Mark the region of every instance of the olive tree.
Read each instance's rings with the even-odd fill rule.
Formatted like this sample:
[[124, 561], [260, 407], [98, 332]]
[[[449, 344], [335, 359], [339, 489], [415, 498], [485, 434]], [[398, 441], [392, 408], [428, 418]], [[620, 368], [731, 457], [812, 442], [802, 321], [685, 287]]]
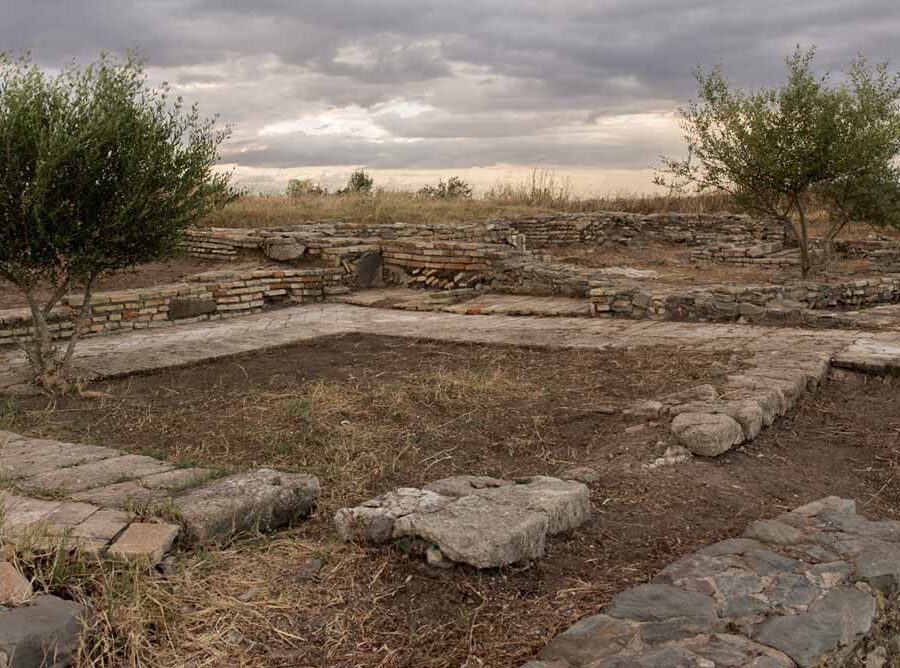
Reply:
[[896, 227], [900, 222], [900, 177], [895, 160], [900, 152], [900, 79], [889, 72], [887, 63], [871, 68], [862, 57], [855, 60], [840, 83], [833, 84], [828, 76], [814, 76], [811, 66], [815, 51], [797, 49], [787, 60], [787, 79], [781, 86], [751, 91], [730, 88], [718, 66], [707, 74], [698, 69], [695, 74], [698, 84], [698, 98], [680, 111], [688, 152], [686, 159], [665, 158], [656, 182], [678, 190], [691, 186], [696, 192], [725, 192], [750, 211], [781, 220], [800, 247], [802, 275], [807, 276], [813, 266], [810, 249], [809, 214], [813, 205], [827, 216], [825, 240], [828, 244], [848, 222], [855, 220]]
[[[172, 98], [168, 86], [150, 87], [142, 63], [132, 56], [119, 60], [104, 56], [88, 67], [71, 67], [52, 77], [25, 57], [15, 60], [0, 56], [0, 275], [25, 294], [33, 321], [33, 336], [23, 343], [37, 381], [48, 387], [59, 383], [66, 375], [78, 339], [90, 314], [91, 292], [99, 275], [171, 257], [180, 251], [184, 229], [232, 197], [228, 174], [217, 173], [218, 149], [229, 129], [216, 129], [215, 120], [201, 117], [196, 107], [186, 108], [180, 98]], [[51, 311], [74, 286], [84, 291], [72, 336], [63, 347], [58, 347], [47, 324]]]

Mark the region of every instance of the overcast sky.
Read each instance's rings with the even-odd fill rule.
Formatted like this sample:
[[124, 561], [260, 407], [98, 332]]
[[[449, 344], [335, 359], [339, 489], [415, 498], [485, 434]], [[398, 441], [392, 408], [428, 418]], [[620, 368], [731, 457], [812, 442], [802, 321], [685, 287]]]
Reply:
[[148, 63], [153, 79], [170, 81], [176, 91], [234, 126], [234, 134], [223, 150], [223, 160], [248, 187], [280, 190], [290, 176], [310, 176], [337, 183], [358, 165], [373, 171], [381, 182], [407, 186], [459, 173], [480, 185], [519, 178], [534, 167], [552, 169], [571, 178], [576, 190], [601, 194], [615, 189], [648, 190], [650, 169], [662, 153], [679, 153], [682, 145], [674, 110], [693, 94], [692, 67], [721, 63], [733, 83], [750, 87], [779, 81], [784, 57], [797, 44], [819, 46], [818, 67], [839, 71], [860, 51], [873, 60], [900, 61], [900, 0], [461, 0], [369, 0], [0, 0], [0, 51], [30, 48], [36, 61], [48, 67], [92, 59], [102, 49], [119, 52], [136, 47]]

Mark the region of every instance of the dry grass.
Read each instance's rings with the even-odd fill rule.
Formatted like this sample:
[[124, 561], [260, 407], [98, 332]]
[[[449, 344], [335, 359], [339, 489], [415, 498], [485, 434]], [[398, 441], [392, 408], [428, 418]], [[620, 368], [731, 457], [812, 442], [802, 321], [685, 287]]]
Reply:
[[[642, 214], [674, 213], [705, 214], [722, 212], [747, 213], [725, 193], [691, 194], [654, 194], [622, 192], [601, 196], [582, 197], [572, 193], [569, 182], [551, 170], [535, 170], [529, 180], [515, 184], [498, 185], [471, 199], [446, 199], [423, 197], [412, 191], [380, 188], [369, 194], [306, 194], [296, 197], [248, 194], [209, 216], [202, 224], [213, 227], [240, 228], [277, 227], [309, 222], [336, 221], [358, 224], [384, 224], [400, 222], [419, 224], [458, 223], [497, 218], [556, 213], [575, 213], [601, 211], [618, 211]], [[876, 235], [900, 239], [900, 230], [891, 230], [860, 223], [847, 226], [838, 237], [844, 239], [858, 239]], [[810, 208], [810, 236], [824, 237], [828, 229], [827, 212], [813, 203]]]
[[[338, 542], [330, 523], [333, 510], [400, 485], [415, 485], [447, 475], [468, 472], [551, 473], [582, 458], [583, 452], [605, 446], [606, 439], [592, 440], [598, 426], [619, 422], [590, 409], [602, 402], [622, 401], [644, 390], [646, 382], [663, 387], [707, 377], [716, 356], [604, 355], [422, 344], [359, 338], [340, 341], [332, 356], [311, 363], [315, 346], [300, 346], [291, 358], [283, 350], [272, 363], [284, 375], [279, 379], [253, 355], [220, 364], [221, 382], [200, 367], [161, 375], [113, 382], [107, 398], [62, 400], [51, 409], [30, 403], [8, 410], [0, 423], [13, 430], [90, 442], [157, 446], [173, 458], [220, 466], [262, 465], [317, 474], [324, 488], [316, 516], [277, 536], [246, 536], [221, 550], [180, 554], [177, 574], [138, 573], [111, 562], [45, 555], [30, 556], [24, 569], [47, 590], [90, 601], [98, 612], [87, 632], [78, 663], [82, 667], [143, 666], [402, 667], [516, 666], [561, 626], [588, 612], [620, 585], [583, 576], [570, 550], [589, 550], [596, 538], [586, 534], [554, 540], [555, 557], [526, 568], [483, 573], [469, 569], [435, 570], [393, 548], [367, 549]], [[629, 563], [628, 582], [644, 577], [659, 552], [642, 548], [642, 564]]]
[[203, 225], [217, 227], [275, 227], [315, 221], [334, 220], [360, 224], [379, 224], [400, 222], [424, 224], [466, 222], [497, 217], [512, 217], [561, 212], [583, 212], [610, 210], [649, 214], [673, 212], [700, 213], [737, 210], [728, 197], [716, 195], [690, 196], [637, 194], [624, 192], [603, 197], [578, 197], [571, 192], [568, 182], [551, 171], [536, 170], [530, 180], [521, 183], [498, 185], [479, 196], [469, 199], [446, 199], [423, 197], [413, 192], [378, 188], [372, 194], [307, 194], [296, 197], [265, 195], [246, 195], [206, 219]]

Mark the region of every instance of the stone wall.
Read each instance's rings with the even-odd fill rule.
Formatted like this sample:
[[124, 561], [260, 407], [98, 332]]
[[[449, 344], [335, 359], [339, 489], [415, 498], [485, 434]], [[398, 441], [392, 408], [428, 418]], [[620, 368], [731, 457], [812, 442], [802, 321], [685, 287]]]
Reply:
[[[154, 328], [236, 316], [256, 312], [275, 302], [307, 303], [321, 301], [328, 295], [346, 292], [344, 268], [288, 269], [266, 268], [246, 271], [209, 272], [192, 276], [183, 283], [147, 288], [98, 293], [91, 297], [92, 314], [86, 326], [86, 334], [97, 334], [116, 330]], [[83, 301], [83, 295], [70, 295], [50, 314], [50, 327], [54, 337], [61, 338], [72, 334], [77, 312]], [[29, 308], [0, 311], [0, 345], [12, 342], [15, 336], [28, 336], [32, 321]]]
[[753, 265], [759, 265], [773, 267], [799, 265], [799, 251], [795, 248], [785, 248], [785, 244], [781, 241], [767, 241], [749, 244], [714, 244], [694, 249], [691, 253], [691, 259], [695, 261], [710, 261], [748, 266]]
[[522, 668], [649, 668], [662, 666], [780, 668], [880, 668], [899, 665], [897, 618], [900, 581], [900, 521], [870, 521], [856, 513], [856, 503], [830, 496], [775, 518], [753, 522], [741, 537], [718, 542], [682, 558], [661, 571], [651, 582], [617, 594], [601, 613], [581, 620], [550, 642], [540, 653], [540, 660], [529, 662]]
[[798, 281], [782, 285], [757, 285], [741, 286], [721, 285], [692, 288], [643, 286], [635, 283], [594, 282], [590, 291], [593, 311], [598, 315], [603, 316], [700, 321], [735, 321], [741, 319], [762, 324], [780, 320], [785, 312], [796, 312], [818, 321], [821, 313], [803, 313], [807, 311], [842, 311], [900, 302], [900, 274], [874, 278], [839, 282]]
[[186, 234], [186, 248], [191, 256], [203, 259], [232, 260], [247, 256], [265, 256], [277, 261], [310, 260], [321, 254], [339, 255], [339, 249], [363, 245], [378, 247], [384, 241], [399, 241], [409, 239], [440, 242], [450, 241], [522, 247], [521, 235], [514, 229], [502, 223], [472, 222], [474, 223], [415, 225], [401, 223], [377, 225], [355, 225], [344, 223], [316, 223], [268, 229], [206, 228], [189, 230]]
[[777, 223], [734, 214], [636, 214], [620, 212], [595, 212], [583, 214], [551, 214], [523, 218], [490, 220], [492, 224], [512, 228], [525, 235], [527, 247], [532, 249], [582, 243], [601, 243], [607, 241], [626, 243], [637, 240], [699, 245], [728, 242], [785, 241], [784, 227]]

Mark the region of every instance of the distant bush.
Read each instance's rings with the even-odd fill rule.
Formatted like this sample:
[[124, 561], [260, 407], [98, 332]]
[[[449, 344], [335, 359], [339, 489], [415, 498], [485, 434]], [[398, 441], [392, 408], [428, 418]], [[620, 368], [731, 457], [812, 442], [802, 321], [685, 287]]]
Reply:
[[417, 192], [418, 196], [445, 199], [471, 199], [473, 195], [473, 190], [472, 186], [458, 177], [454, 176], [449, 178], [447, 182], [440, 180], [437, 185], [426, 185]]
[[328, 190], [319, 184], [314, 182], [310, 179], [291, 179], [288, 183], [286, 190], [286, 196], [293, 198], [298, 198], [310, 195], [326, 195]]
[[358, 169], [352, 173], [345, 187], [336, 192], [340, 195], [349, 194], [367, 194], [371, 193], [374, 187], [374, 179], [362, 169]]

